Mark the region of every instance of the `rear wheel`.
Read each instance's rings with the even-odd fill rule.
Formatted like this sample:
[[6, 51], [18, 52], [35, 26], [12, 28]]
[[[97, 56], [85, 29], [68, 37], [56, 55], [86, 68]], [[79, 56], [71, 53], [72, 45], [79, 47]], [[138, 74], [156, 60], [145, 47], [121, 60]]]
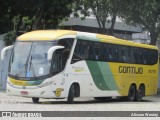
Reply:
[[68, 98], [67, 100], [69, 104], [73, 104], [74, 102], [75, 93], [74, 84], [72, 84], [69, 91]]
[[32, 99], [33, 103], [38, 103], [39, 102], [39, 98], [35, 98], [33, 97]]
[[142, 101], [143, 96], [145, 96], [145, 90], [144, 86], [141, 85], [137, 91], [136, 94], [136, 99], [135, 100], [139, 102]]
[[136, 97], [136, 87], [133, 85], [131, 85], [128, 93], [128, 100], [130, 101], [134, 101]]
[[138, 90], [136, 94], [136, 96], [135, 100], [138, 102], [142, 101], [142, 95], [141, 91]]

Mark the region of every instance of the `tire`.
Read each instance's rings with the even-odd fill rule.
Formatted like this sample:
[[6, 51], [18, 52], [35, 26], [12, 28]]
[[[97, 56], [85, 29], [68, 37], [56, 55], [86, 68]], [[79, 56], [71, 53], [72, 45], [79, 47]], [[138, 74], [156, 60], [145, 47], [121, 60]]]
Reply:
[[33, 103], [38, 103], [39, 102], [39, 98], [35, 98], [33, 97], [32, 99]]
[[95, 100], [106, 101], [104, 100], [111, 99], [111, 97], [110, 97], [94, 97]]
[[75, 91], [73, 83], [70, 88], [67, 100], [68, 104], [73, 104], [74, 103]]
[[139, 90], [136, 92], [136, 96], [135, 101], [139, 102], [142, 101], [142, 94]]
[[145, 97], [145, 95], [144, 91], [145, 93], [144, 88], [143, 86], [140, 86], [136, 93], [136, 99], [134, 99], [138, 102], [142, 101], [143, 97], [144, 95]]
[[133, 85], [131, 85], [129, 89], [128, 96], [128, 100], [130, 101], [134, 101], [136, 97], [136, 87]]

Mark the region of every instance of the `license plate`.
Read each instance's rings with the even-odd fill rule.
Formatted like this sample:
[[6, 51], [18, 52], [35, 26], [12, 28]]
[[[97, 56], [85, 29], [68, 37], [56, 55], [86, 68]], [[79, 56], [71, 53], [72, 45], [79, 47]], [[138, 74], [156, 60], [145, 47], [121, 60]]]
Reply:
[[21, 91], [21, 95], [28, 95], [28, 92], [26, 91]]

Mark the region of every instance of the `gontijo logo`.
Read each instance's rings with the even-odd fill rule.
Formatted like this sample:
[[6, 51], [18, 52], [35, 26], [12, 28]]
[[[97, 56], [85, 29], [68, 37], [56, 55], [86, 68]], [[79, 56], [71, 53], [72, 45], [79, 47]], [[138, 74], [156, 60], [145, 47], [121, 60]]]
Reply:
[[143, 74], [143, 68], [142, 67], [138, 67], [126, 66], [119, 66], [119, 73], [123, 73], [134, 74]]

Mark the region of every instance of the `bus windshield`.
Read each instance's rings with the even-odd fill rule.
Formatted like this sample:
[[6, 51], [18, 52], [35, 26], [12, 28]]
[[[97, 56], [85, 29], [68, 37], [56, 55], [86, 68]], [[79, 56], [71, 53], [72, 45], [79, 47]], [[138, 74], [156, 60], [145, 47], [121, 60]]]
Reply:
[[12, 75], [16, 77], [23, 78], [28, 78], [44, 76], [49, 74], [50, 72], [50, 70], [51, 62], [47, 60], [47, 53], [49, 49], [50, 48], [56, 45], [56, 41], [52, 42], [22, 42], [18, 41], [15, 45], [14, 49], [11, 56], [9, 72]]

